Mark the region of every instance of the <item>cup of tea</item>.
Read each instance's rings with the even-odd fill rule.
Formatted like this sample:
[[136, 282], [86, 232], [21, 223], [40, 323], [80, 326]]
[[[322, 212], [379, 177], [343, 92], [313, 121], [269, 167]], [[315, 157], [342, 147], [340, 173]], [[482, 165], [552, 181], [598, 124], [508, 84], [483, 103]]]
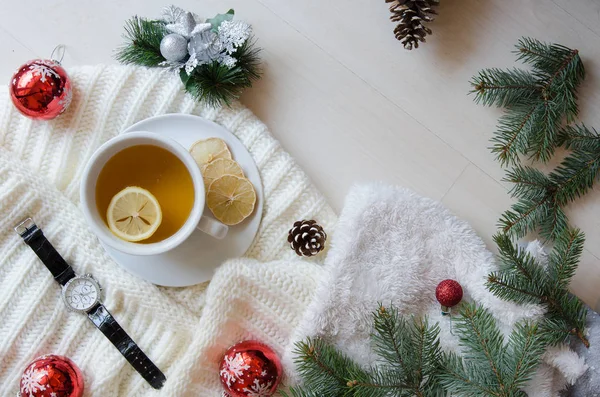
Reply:
[[[205, 204], [205, 188], [200, 170], [190, 153], [184, 147], [174, 140], [152, 132], [138, 131], [123, 134], [110, 140], [97, 149], [84, 169], [80, 189], [80, 198], [82, 210], [88, 223], [96, 235], [106, 244], [124, 253], [136, 255], [153, 255], [163, 253], [173, 249], [182, 243], [197, 229], [217, 239], [223, 239], [229, 230], [227, 226], [209, 217], [203, 215]], [[138, 240], [125, 238], [114, 225], [124, 225], [136, 216], [141, 217], [134, 219], [142, 226], [150, 222], [139, 215], [150, 210], [144, 206], [158, 205], [161, 220], [157, 228], [153, 228], [151, 236]], [[138, 210], [124, 194], [134, 191], [131, 197], [136, 198], [135, 192], [141, 192], [152, 198], [148, 203], [141, 204]], [[134, 209], [134, 214], [115, 209], [115, 200], [120, 197], [124, 203], [121, 207]]]

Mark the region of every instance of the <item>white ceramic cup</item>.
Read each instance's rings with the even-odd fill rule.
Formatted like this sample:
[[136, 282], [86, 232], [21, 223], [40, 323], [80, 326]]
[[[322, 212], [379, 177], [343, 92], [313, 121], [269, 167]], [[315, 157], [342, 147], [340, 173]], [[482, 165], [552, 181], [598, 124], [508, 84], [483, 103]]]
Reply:
[[[102, 242], [124, 253], [136, 255], [153, 255], [166, 252], [178, 246], [188, 238], [194, 230], [198, 229], [218, 239], [224, 238], [228, 231], [228, 227], [213, 219], [202, 215], [204, 210], [205, 202], [205, 188], [200, 170], [190, 153], [181, 145], [172, 139], [154, 133], [142, 131], [136, 131], [123, 134], [110, 140], [97, 149], [85, 167], [80, 187], [80, 198], [82, 210], [89, 225]], [[195, 197], [193, 206], [186, 222], [175, 234], [159, 242], [144, 244], [124, 241], [113, 234], [104, 221], [97, 208], [96, 201], [96, 185], [99, 174], [108, 160], [116, 154], [126, 148], [139, 145], [154, 145], [167, 150], [175, 155], [183, 162], [191, 176], [194, 188]]]

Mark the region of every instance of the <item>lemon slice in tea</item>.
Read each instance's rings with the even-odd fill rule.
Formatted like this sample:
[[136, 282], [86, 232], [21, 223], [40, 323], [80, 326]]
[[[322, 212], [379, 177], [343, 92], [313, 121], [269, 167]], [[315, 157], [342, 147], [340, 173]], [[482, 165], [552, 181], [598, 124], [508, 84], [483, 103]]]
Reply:
[[240, 177], [245, 177], [242, 169], [238, 163], [232, 160], [223, 158], [219, 158], [206, 164], [201, 167], [202, 174], [206, 190], [207, 192], [210, 185], [215, 179], [219, 178], [224, 175], [232, 175]]
[[190, 153], [200, 167], [211, 162], [212, 161], [221, 158], [232, 159], [231, 153], [225, 141], [219, 138], [211, 138], [198, 141], [191, 146]]
[[153, 235], [159, 227], [162, 221], [162, 213], [161, 208], [157, 200], [148, 190], [138, 187], [127, 187], [115, 195], [112, 199], [108, 207], [107, 214], [107, 218], [109, 229], [118, 237], [126, 241], [135, 242], [147, 239]]
[[256, 201], [256, 193], [252, 184], [248, 179], [239, 177], [234, 175], [224, 175], [214, 180], [210, 185], [207, 194], [207, 198], [206, 202], [208, 207], [219, 221], [227, 225], [234, 225], [238, 224], [251, 215], [254, 209]]

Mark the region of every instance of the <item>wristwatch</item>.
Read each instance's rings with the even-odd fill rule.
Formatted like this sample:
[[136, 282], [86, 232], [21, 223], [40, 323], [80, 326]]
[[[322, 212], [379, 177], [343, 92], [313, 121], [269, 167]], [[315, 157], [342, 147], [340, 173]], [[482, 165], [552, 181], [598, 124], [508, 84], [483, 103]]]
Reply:
[[89, 274], [77, 276], [72, 268], [54, 248], [31, 218], [27, 219], [17, 225], [14, 229], [32, 249], [52, 274], [54, 278], [62, 287], [62, 298], [68, 309], [75, 312], [86, 314], [93, 324], [100, 330], [128, 361], [139, 374], [155, 389], [161, 389], [167, 378], [160, 370], [145, 354], [115, 320], [101, 302], [102, 289], [98, 281]]

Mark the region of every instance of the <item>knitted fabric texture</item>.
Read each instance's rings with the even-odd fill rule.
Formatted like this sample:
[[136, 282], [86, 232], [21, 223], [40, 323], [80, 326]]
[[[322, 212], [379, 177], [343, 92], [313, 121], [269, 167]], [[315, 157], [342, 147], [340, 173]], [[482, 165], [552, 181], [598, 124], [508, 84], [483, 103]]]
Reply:
[[[317, 219], [327, 231], [332, 230], [337, 217], [306, 176], [254, 115], [237, 102], [232, 108], [212, 109], [195, 102], [182, 92], [179, 77], [158, 70], [118, 66], [76, 67], [68, 71], [74, 86], [74, 99], [66, 113], [49, 122], [33, 121], [22, 116], [12, 107], [5, 88], [0, 93], [0, 314], [0, 395], [14, 397], [22, 371], [29, 361], [40, 355], [51, 353], [69, 356], [81, 367], [85, 380], [85, 396], [221, 396], [218, 372], [219, 359], [229, 346], [239, 341], [252, 338], [264, 341], [282, 355], [292, 332], [302, 315], [323, 272], [320, 265], [308, 261], [298, 262], [286, 241], [288, 228], [298, 219]], [[219, 268], [210, 284], [183, 288], [159, 288], [127, 273], [108, 257], [84, 222], [78, 207], [79, 182], [84, 164], [100, 145], [137, 121], [163, 113], [192, 113], [219, 123], [234, 133], [249, 150], [260, 170], [265, 196], [263, 218], [258, 234], [245, 258], [228, 262]], [[123, 327], [168, 377], [163, 390], [154, 391], [85, 316], [67, 311], [61, 299], [59, 286], [35, 255], [12, 230], [14, 224], [27, 216], [33, 217], [49, 239], [79, 274], [93, 273], [105, 289], [104, 304]]]

